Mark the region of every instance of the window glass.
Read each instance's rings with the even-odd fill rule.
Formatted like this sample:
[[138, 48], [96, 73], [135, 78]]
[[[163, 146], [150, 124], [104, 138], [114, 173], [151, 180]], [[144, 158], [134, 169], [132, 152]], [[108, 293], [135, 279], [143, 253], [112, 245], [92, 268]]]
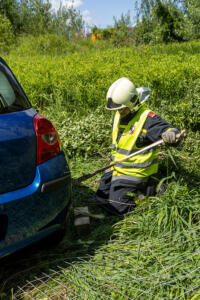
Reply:
[[15, 94], [10, 84], [5, 75], [1, 72], [0, 73], [0, 100], [4, 106], [8, 106], [12, 105], [15, 101]]
[[6, 72], [8, 70], [3, 70], [3, 68], [0, 68], [0, 114], [14, 112], [24, 110], [30, 107], [30, 105], [22, 91], [16, 81], [14, 77], [9, 70]]

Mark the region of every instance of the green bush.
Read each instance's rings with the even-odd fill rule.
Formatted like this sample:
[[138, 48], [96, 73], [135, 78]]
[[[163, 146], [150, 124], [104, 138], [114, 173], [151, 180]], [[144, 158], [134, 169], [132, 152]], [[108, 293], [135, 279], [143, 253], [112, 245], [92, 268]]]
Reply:
[[0, 14], [0, 50], [8, 50], [10, 45], [14, 42], [14, 36], [12, 26], [9, 20], [9, 19], [4, 16]]
[[18, 46], [10, 47], [10, 51], [15, 55], [17, 54], [21, 56], [26, 56], [51, 55], [49, 56], [56, 55], [67, 55], [78, 51], [81, 52], [87, 52], [89, 47], [94, 48], [94, 47], [89, 40], [84, 40], [82, 39], [69, 41], [67, 38], [60, 35], [52, 34], [41, 34], [37, 36], [23, 35], [17, 38], [17, 42]]

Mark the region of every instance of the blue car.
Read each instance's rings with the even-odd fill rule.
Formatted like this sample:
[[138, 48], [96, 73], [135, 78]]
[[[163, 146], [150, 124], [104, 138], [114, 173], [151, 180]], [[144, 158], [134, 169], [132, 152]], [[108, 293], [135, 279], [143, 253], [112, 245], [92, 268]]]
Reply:
[[59, 136], [55, 128], [51, 122], [38, 114], [32, 107], [21, 86], [8, 66], [2, 58], [0, 58], [0, 258], [53, 234], [63, 231], [69, 214], [71, 203], [71, 182], [70, 171], [61, 148]]

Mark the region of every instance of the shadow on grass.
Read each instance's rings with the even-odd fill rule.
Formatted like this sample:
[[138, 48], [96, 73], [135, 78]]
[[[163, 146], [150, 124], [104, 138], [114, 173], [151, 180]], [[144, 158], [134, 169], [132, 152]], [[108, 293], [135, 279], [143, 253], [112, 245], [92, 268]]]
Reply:
[[73, 197], [74, 207], [81, 206], [88, 206], [90, 212], [95, 214], [102, 213], [106, 216], [101, 220], [90, 218], [90, 231], [86, 234], [81, 236], [74, 229], [67, 233], [66, 234], [62, 242], [56, 246], [51, 247], [44, 241], [28, 247], [1, 260], [0, 277], [0, 299], [12, 299], [12, 288], [14, 293], [18, 290], [18, 286], [22, 286], [28, 282], [26, 281], [31, 281], [42, 276], [42, 273], [51, 274], [53, 270], [57, 270], [61, 267], [66, 268], [66, 263], [73, 263], [81, 257], [86, 259], [92, 256], [96, 250], [108, 241], [113, 232], [113, 227], [112, 225], [119, 221], [119, 217], [112, 217], [106, 214], [101, 208], [97, 206], [93, 200], [94, 195], [94, 191], [84, 184], [73, 189]]

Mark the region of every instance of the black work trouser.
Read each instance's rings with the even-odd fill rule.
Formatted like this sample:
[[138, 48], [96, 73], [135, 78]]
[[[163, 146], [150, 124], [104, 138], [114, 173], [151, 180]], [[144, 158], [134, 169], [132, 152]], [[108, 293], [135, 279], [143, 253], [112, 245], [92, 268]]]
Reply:
[[134, 201], [134, 194], [137, 198], [140, 194], [148, 197], [155, 194], [155, 183], [150, 180], [147, 182], [138, 183], [118, 178], [118, 180], [112, 181], [112, 171], [107, 171], [102, 176], [100, 185], [96, 193], [95, 199], [98, 204], [114, 215], [122, 215], [134, 209], [136, 205]]

